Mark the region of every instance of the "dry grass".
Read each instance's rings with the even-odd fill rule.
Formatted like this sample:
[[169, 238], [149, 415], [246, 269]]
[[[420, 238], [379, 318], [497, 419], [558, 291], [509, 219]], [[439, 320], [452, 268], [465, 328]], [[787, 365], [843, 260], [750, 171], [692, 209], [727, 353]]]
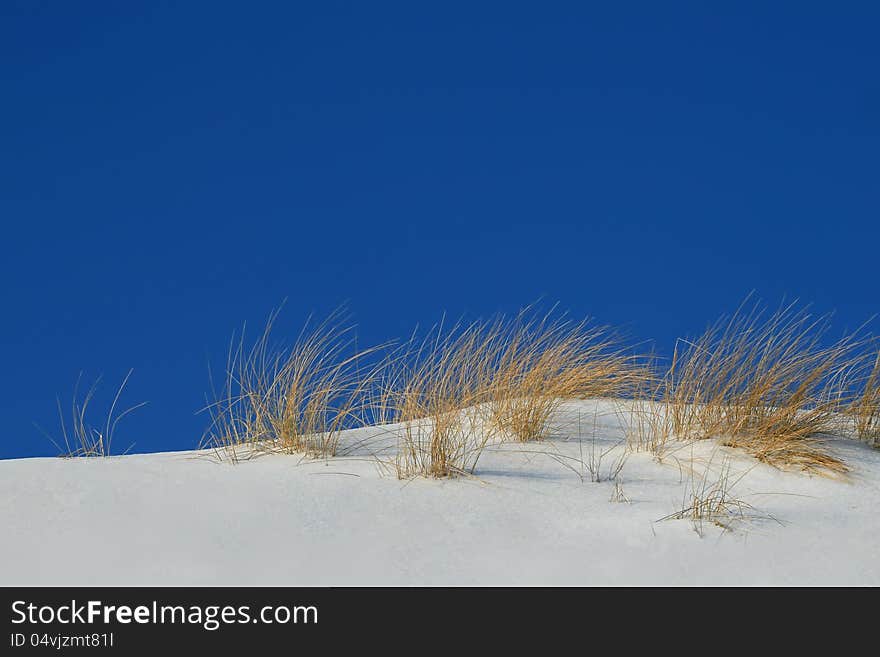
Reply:
[[[103, 424], [95, 426], [88, 419], [90, 408], [101, 382], [101, 376], [94, 382], [80, 399], [80, 387], [82, 380], [82, 373], [77, 379], [72, 396], [69, 425], [65, 418], [60, 398], [55, 398], [59, 417], [61, 438], [57, 439], [38, 426], [39, 430], [55, 445], [61, 457], [106, 457], [111, 455], [116, 429], [121, 420], [134, 411], [146, 405], [145, 401], [129, 407], [117, 414], [116, 409], [133, 370], [129, 370], [118, 387]], [[130, 445], [125, 451], [131, 449]]]
[[632, 357], [621, 354], [608, 329], [546, 316], [535, 316], [529, 307], [511, 319], [499, 316], [491, 320], [456, 325], [445, 332], [441, 326], [422, 339], [412, 339], [393, 357], [385, 372], [386, 381], [376, 415], [382, 422], [403, 424], [395, 471], [402, 478], [418, 475], [440, 477], [473, 472], [482, 450], [490, 441], [510, 439], [521, 442], [545, 439], [549, 422], [564, 400], [619, 395], [632, 389], [639, 374]]
[[588, 320], [573, 322], [564, 318], [553, 319], [550, 314], [532, 318], [527, 310], [510, 322], [498, 321], [492, 327], [489, 343], [492, 363], [487, 389], [492, 421], [503, 434], [521, 442], [545, 439], [549, 421], [564, 400], [629, 396], [644, 377], [644, 370], [636, 365], [635, 359], [621, 350], [617, 339], [607, 327], [591, 326]]
[[414, 337], [400, 348], [387, 363], [383, 376], [384, 384], [379, 395], [373, 402], [374, 414], [381, 423], [400, 423], [398, 446], [393, 465], [398, 478], [404, 479], [416, 476], [443, 477], [473, 473], [484, 447], [492, 437], [481, 420], [480, 405], [485, 402], [490, 356], [487, 347], [488, 334], [484, 324], [477, 322], [466, 326], [456, 326], [444, 333], [442, 325], [420, 340]]
[[619, 477], [629, 457], [630, 452], [627, 443], [623, 441], [606, 446], [600, 445], [594, 433], [588, 444], [585, 452], [583, 442], [579, 438], [579, 453], [577, 457], [547, 452], [545, 454], [576, 474], [582, 483], [588, 481], [594, 483], [613, 482], [622, 485]]
[[343, 312], [335, 311], [325, 320], [315, 324], [308, 321], [292, 347], [285, 348], [272, 342], [271, 333], [278, 315], [277, 311], [272, 313], [262, 334], [248, 350], [245, 346], [244, 329], [237, 343], [234, 338], [229, 349], [223, 389], [214, 393], [215, 401], [205, 409], [211, 413], [211, 424], [203, 439], [202, 446], [214, 448], [234, 461], [257, 451], [280, 451], [318, 457], [336, 456], [342, 430], [366, 425], [366, 393], [376, 374], [376, 368], [362, 369], [362, 360], [376, 349], [357, 350], [351, 326], [346, 326]]
[[[788, 305], [767, 316], [757, 304], [718, 322], [695, 340], [678, 340], [669, 369], [656, 375], [655, 358], [629, 355], [609, 328], [535, 312], [530, 306], [512, 318], [500, 317], [431, 330], [425, 338], [414, 337], [382, 359], [375, 349], [359, 350], [344, 314], [336, 311], [321, 323], [307, 323], [291, 348], [276, 345], [271, 336], [279, 313], [273, 312], [255, 344], [248, 346], [244, 334], [230, 343], [223, 385], [208, 406], [212, 422], [201, 443], [234, 460], [263, 451], [279, 451], [326, 458], [339, 454], [342, 431], [363, 426], [393, 424], [387, 431], [399, 436], [394, 468], [399, 477], [425, 476], [440, 477], [473, 473], [484, 447], [492, 441], [539, 441], [547, 438], [560, 407], [566, 400], [594, 398], [627, 398], [630, 445], [662, 455], [668, 441], [717, 438], [726, 445], [743, 448], [765, 463], [842, 473], [847, 467], [824, 449], [822, 435], [838, 429], [842, 410], [855, 420], [860, 437], [877, 444], [880, 355], [856, 398], [844, 382], [859, 366], [854, 354], [860, 343], [851, 336], [826, 345], [828, 320]], [[85, 425], [84, 416], [94, 390], [79, 404], [74, 402], [74, 429], [63, 437], [69, 453], [106, 453], [116, 419], [99, 432]]]
[[716, 473], [713, 467], [714, 456], [710, 458], [701, 476], [696, 476], [692, 470], [685, 489], [682, 508], [660, 520], [686, 519], [691, 522], [695, 532], [700, 536], [704, 536], [704, 523], [710, 523], [726, 531], [732, 529], [735, 522], [745, 520], [751, 517], [758, 517], [753, 506], [734, 496], [733, 490], [749, 471], [733, 476], [729, 457], [724, 458]]
[[873, 365], [865, 380], [861, 393], [857, 396], [852, 406], [851, 413], [855, 420], [856, 431], [859, 438], [876, 447], [880, 445], [880, 352], [878, 352]]
[[663, 395], [663, 377], [657, 374], [659, 358], [652, 353], [643, 358], [642, 374], [637, 378], [630, 399], [618, 399], [616, 413], [625, 428], [627, 444], [635, 451], [647, 451], [655, 455], [661, 462], [672, 437], [671, 421], [665, 405], [659, 401]]
[[694, 341], [682, 340], [677, 344], [671, 366], [664, 379], [660, 399], [665, 405], [663, 421], [671, 434], [680, 439], [719, 438], [727, 445], [744, 448], [760, 460], [776, 466], [787, 466], [838, 473], [846, 471], [846, 466], [824, 449], [820, 436], [836, 427], [841, 407], [845, 403], [842, 380], [854, 361], [855, 338], [847, 337], [826, 346], [824, 342], [828, 327], [828, 317], [813, 318], [807, 311], [785, 306], [765, 318], [758, 304], [748, 311], [740, 310], [728, 319], [721, 320]]

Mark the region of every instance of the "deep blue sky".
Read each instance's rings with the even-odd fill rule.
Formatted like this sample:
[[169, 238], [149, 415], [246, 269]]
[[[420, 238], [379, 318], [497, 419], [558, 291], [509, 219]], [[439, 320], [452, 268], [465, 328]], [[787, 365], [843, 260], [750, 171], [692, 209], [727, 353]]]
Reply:
[[119, 441], [143, 450], [194, 447], [205, 421], [193, 415], [207, 390], [207, 356], [222, 358], [229, 335], [243, 320], [258, 324], [283, 297], [290, 298], [280, 328], [293, 334], [310, 311], [325, 312], [348, 299], [363, 343], [397, 337], [440, 316], [510, 311], [541, 296], [665, 346], [737, 305], [751, 289], [775, 304], [784, 294], [836, 312], [841, 330], [880, 311], [878, 251], [880, 191], [880, 12], [874, 3], [604, 3], [474, 3], [44, 2], [6, 0], [0, 7], [0, 190], [3, 376], [0, 380], [0, 458], [54, 453], [31, 422], [54, 426], [54, 396], [69, 393], [79, 370], [115, 381], [134, 366], [127, 400], [151, 403], [121, 426]]

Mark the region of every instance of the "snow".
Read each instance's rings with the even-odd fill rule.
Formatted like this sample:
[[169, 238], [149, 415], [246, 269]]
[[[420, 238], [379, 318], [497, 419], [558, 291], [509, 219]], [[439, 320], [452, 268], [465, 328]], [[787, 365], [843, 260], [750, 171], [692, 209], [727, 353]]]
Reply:
[[[399, 480], [380, 465], [393, 438], [387, 428], [354, 430], [343, 441], [352, 445], [373, 437], [347, 455], [322, 462], [273, 453], [234, 464], [215, 460], [209, 452], [180, 452], [93, 459], [24, 459], [0, 461], [0, 583], [7, 585], [581, 585], [695, 584], [760, 585], [778, 584], [880, 585], [880, 515], [880, 452], [847, 438], [830, 439], [829, 447], [853, 469], [846, 480], [778, 470], [709, 440], [678, 445], [659, 462], [651, 452], [630, 452], [617, 481], [592, 482], [580, 463], [609, 448], [601, 467], [605, 475], [622, 450], [623, 427], [613, 401], [567, 403], [551, 438], [543, 443], [490, 445], [472, 478]], [[660, 520], [682, 508], [687, 491], [708, 467], [710, 483], [724, 462], [741, 478], [730, 494], [753, 508], [722, 526], [680, 519]], [[619, 485], [628, 502], [611, 501]]]

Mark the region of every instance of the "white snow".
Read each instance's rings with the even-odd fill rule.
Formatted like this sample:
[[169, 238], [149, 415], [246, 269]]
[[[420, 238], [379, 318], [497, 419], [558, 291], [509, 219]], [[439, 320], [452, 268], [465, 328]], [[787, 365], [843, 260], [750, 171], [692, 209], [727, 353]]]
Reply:
[[[450, 585], [791, 584], [880, 585], [880, 452], [848, 439], [832, 439], [829, 447], [853, 469], [846, 481], [775, 469], [710, 441], [678, 446], [660, 462], [649, 452], [631, 452], [618, 479], [627, 502], [612, 502], [615, 482], [582, 480], [575, 472], [590, 454], [614, 448], [602, 462], [603, 475], [621, 451], [622, 430], [613, 402], [570, 403], [552, 438], [544, 443], [492, 445], [483, 455], [474, 478], [400, 481], [380, 467], [366, 446], [326, 462], [273, 453], [236, 464], [215, 461], [205, 452], [180, 452], [93, 459], [25, 459], [0, 461], [0, 585]], [[754, 508], [745, 519], [731, 522], [727, 530], [704, 522], [701, 536], [689, 520], [659, 520], [680, 509], [695, 470], [698, 483], [706, 466], [716, 473], [727, 458], [735, 473], [747, 472], [731, 494]], [[352, 444], [378, 430], [366, 428], [345, 437]], [[387, 433], [368, 444], [388, 443]], [[579, 436], [573, 418], [581, 419]]]

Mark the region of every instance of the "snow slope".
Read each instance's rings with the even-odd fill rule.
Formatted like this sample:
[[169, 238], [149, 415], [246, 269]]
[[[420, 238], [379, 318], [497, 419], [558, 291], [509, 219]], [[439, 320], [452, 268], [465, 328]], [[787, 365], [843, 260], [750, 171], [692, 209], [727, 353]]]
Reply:
[[[365, 448], [327, 462], [304, 461], [296, 456], [268, 455], [232, 465], [195, 451], [93, 459], [27, 459], [0, 461], [0, 585], [247, 585], [438, 585], [797, 584], [880, 584], [880, 451], [841, 438], [830, 445], [854, 470], [845, 481], [776, 470], [709, 441], [679, 446], [660, 463], [646, 451], [630, 454], [618, 479], [627, 502], [610, 501], [618, 489], [613, 481], [594, 483], [574, 472], [592, 455], [611, 449], [602, 464], [603, 474], [622, 451], [620, 423], [610, 402], [584, 402], [569, 406], [552, 439], [542, 444], [492, 446], [481, 458], [476, 478], [400, 481], [380, 468]], [[746, 473], [731, 493], [755, 509], [725, 530], [708, 522], [700, 535], [689, 520], [659, 520], [681, 508], [694, 471], [716, 473], [726, 457], [735, 473]], [[347, 435], [348, 441], [360, 441], [371, 428]]]

